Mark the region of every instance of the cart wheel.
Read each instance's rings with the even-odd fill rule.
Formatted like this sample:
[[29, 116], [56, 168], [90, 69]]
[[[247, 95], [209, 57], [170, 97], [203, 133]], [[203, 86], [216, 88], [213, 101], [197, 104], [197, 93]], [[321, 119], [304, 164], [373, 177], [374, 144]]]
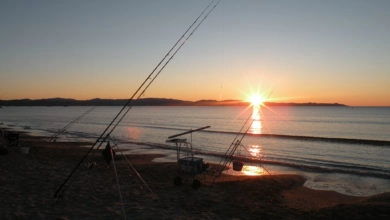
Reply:
[[192, 185], [193, 188], [196, 189], [200, 188], [201, 184], [199, 180], [195, 179], [194, 178]]
[[177, 187], [178, 186], [182, 184], [182, 178], [180, 176], [176, 176], [174, 179], [174, 183]]

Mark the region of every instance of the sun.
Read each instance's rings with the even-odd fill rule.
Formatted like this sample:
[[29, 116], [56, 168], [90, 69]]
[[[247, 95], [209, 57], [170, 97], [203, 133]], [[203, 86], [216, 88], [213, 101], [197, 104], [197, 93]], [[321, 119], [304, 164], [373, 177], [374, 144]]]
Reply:
[[249, 97], [249, 102], [254, 106], [259, 106], [263, 105], [263, 104], [266, 100], [262, 95], [255, 93], [253, 94]]

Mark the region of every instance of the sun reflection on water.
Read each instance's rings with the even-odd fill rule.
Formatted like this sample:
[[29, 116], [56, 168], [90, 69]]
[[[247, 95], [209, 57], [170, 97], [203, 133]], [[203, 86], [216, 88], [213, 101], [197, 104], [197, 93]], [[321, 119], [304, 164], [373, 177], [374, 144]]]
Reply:
[[263, 168], [259, 166], [248, 165], [244, 165], [241, 172], [245, 175], [251, 176], [255, 176], [264, 175], [264, 173], [265, 173]]
[[253, 106], [252, 119], [253, 120], [250, 128], [249, 132], [253, 134], [261, 134], [262, 132], [262, 126], [260, 112], [260, 106]]
[[[244, 166], [243, 166], [241, 171], [235, 171], [231, 168], [232, 175], [238, 175], [255, 176], [264, 175], [266, 174], [266, 170], [259, 164], [253, 163], [249, 163], [249, 164], [244, 162]], [[256, 159], [260, 160], [263, 156], [262, 145], [258, 145], [254, 144], [256, 145], [249, 145], [245, 148], [247, 153], [247, 156], [251, 157], [252, 159]]]
[[140, 129], [135, 127], [128, 127], [126, 128], [127, 130], [127, 137], [125, 138], [132, 139], [136, 139], [140, 138], [141, 134], [142, 133]]
[[248, 149], [249, 154], [253, 157], [259, 158], [260, 157], [262, 152], [261, 151], [261, 146], [259, 145], [250, 145]]

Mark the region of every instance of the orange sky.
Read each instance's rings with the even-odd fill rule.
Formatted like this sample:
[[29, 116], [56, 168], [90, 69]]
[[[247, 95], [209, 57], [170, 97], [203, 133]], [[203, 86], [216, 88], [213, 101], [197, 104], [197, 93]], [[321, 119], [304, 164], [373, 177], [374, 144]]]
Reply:
[[[144, 97], [172, 98], [193, 101], [203, 99], [225, 100], [230, 99], [245, 100], [251, 91], [257, 91], [278, 102], [314, 102], [341, 103], [354, 106], [390, 106], [390, 26], [389, 1], [270, 1], [241, 1], [227, 0], [222, 2], [208, 18], [146, 92]], [[103, 98], [129, 98], [177, 39], [199, 14], [209, 1], [171, 1], [167, 3], [161, 1], [108, 3], [85, 0], [78, 3], [77, 8], [71, 0], [58, 2], [44, 1], [32, 4], [28, 1], [9, 2], [0, 6], [0, 26], [2, 33], [0, 45], [0, 99], [43, 98], [59, 97], [80, 99]]]

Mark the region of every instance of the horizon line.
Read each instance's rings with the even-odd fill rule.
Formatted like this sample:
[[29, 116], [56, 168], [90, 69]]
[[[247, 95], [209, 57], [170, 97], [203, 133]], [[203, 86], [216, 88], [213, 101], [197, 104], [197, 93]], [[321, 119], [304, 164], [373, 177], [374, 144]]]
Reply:
[[[104, 103], [87, 103], [92, 101], [99, 102], [108, 102], [110, 101], [115, 102], [119, 102], [124, 101], [130, 99], [120, 98], [99, 98], [83, 99], [65, 98], [56, 97], [52, 98], [45, 98], [33, 99], [29, 98], [11, 99], [4, 100], [0, 99], [0, 102], [6, 102], [4, 103], [0, 103], [0, 105], [6, 106], [19, 105], [30, 106], [26, 103], [21, 102], [49, 102], [47, 103], [28, 103], [31, 105], [40, 105], [42, 106], [47, 105], [54, 105], [58, 106], [65, 105], [90, 105], [94, 104], [101, 105]], [[202, 99], [194, 101], [190, 101], [186, 100], [171, 98], [161, 98], [149, 97], [140, 99], [133, 101], [161, 101], [158, 103], [148, 103], [151, 105], [185, 105], [185, 104], [189, 105], [194, 104], [205, 105], [215, 103], [216, 106], [221, 105], [226, 105], [224, 106], [233, 105], [242, 105], [250, 103], [249, 101], [234, 99], [214, 100], [216, 99]], [[365, 107], [363, 106], [352, 106], [341, 103], [335, 102], [316, 102], [312, 101], [304, 102], [274, 102], [266, 101], [263, 105], [298, 105], [329, 106], [335, 106], [358, 107]], [[119, 103], [105, 103], [108, 105], [119, 105]], [[365, 106], [368, 107], [390, 107], [390, 106]], [[73, 101], [82, 103], [66, 103], [66, 101], [70, 102]], [[62, 103], [52, 103], [58, 101]], [[141, 103], [143, 105], [147, 105], [149, 104]], [[165, 101], [164, 103], [160, 103], [163, 101]], [[171, 103], [168, 102], [171, 101]]]
[[[130, 100], [127, 98], [97, 98], [81, 99], [71, 98], [53, 97], [51, 98], [35, 98], [37, 99], [29, 98], [7, 99], [0, 99], [0, 102], [8, 102], [26, 101], [30, 101], [34, 102], [39, 101], [51, 101], [58, 100], [67, 101], [65, 100], [72, 101], [80, 102], [97, 101], [99, 100], [104, 101], [119, 101]], [[268, 104], [273, 105], [316, 105], [320, 106], [323, 105], [335, 106], [356, 107], [390, 107], [390, 105], [349, 105], [337, 102], [318, 102], [314, 101], [300, 102], [295, 102], [291, 101], [287, 102], [277, 102], [265, 101], [264, 105]], [[238, 99], [226, 99], [222, 100], [210, 99], [201, 99], [193, 101], [186, 100], [174, 98], [166, 98], [149, 97], [145, 98], [137, 99], [139, 100], [167, 100], [192, 103], [211, 102], [221, 103], [226, 102], [237, 102], [231, 105], [238, 105], [251, 102], [247, 101]], [[0, 106], [5, 104], [6, 103], [0, 104]], [[134, 101], [137, 101], [135, 98]], [[165, 104], [160, 104], [163, 105]]]

